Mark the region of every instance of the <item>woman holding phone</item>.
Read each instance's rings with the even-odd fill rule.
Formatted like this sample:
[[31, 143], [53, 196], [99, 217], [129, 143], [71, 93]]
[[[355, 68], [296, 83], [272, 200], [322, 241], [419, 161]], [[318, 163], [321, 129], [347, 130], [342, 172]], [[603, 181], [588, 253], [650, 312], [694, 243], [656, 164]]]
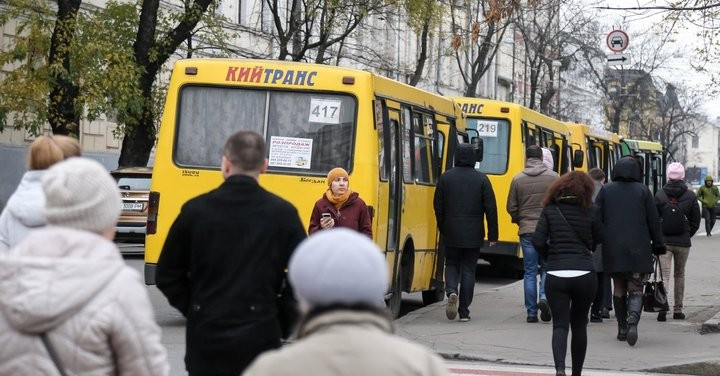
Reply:
[[349, 174], [342, 168], [338, 167], [331, 170], [328, 174], [327, 179], [328, 189], [324, 194], [315, 204], [311, 215], [308, 233], [312, 234], [317, 231], [335, 227], [344, 227], [356, 230], [372, 238], [371, 219], [369, 215], [367, 206], [357, 193], [350, 190], [349, 185]]

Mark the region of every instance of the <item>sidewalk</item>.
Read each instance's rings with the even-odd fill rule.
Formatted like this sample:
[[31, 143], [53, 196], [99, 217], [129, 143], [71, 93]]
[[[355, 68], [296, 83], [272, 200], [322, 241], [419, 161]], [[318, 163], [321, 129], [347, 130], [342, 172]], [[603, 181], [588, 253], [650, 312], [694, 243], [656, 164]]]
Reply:
[[[617, 325], [613, 314], [602, 323], [590, 323], [588, 327], [588, 345], [585, 367], [588, 371], [635, 371], [717, 375], [720, 371], [693, 371], [691, 364], [720, 369], [720, 333], [701, 334], [703, 327], [717, 331], [720, 312], [720, 236], [707, 237], [703, 235], [694, 237], [686, 269], [685, 308], [686, 320], [673, 320], [670, 315], [667, 322], [656, 322], [656, 314], [644, 313], [639, 326], [639, 339], [634, 348], [616, 339]], [[438, 303], [413, 311], [395, 322], [398, 334], [429, 347], [449, 359], [486, 361], [498, 363], [538, 366], [553, 366], [551, 344], [552, 322], [529, 324], [525, 322], [526, 314], [523, 303], [523, 285], [521, 280], [503, 287], [484, 291], [477, 291], [470, 309], [472, 320], [466, 323], [446, 320], [444, 308], [446, 301]], [[565, 363], [571, 364], [569, 350]], [[672, 290], [669, 294], [672, 305]]]

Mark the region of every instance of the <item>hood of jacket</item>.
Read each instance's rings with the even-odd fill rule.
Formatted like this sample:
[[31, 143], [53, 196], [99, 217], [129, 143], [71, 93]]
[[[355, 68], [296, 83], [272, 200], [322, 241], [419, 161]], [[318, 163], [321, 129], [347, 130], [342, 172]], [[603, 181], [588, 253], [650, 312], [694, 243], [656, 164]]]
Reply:
[[642, 182], [642, 174], [638, 162], [632, 157], [627, 156], [618, 160], [613, 170], [612, 175], [612, 180], [635, 182]]
[[688, 190], [687, 185], [683, 181], [679, 180], [669, 180], [662, 188], [666, 195], [670, 197], [679, 198]]
[[468, 144], [459, 144], [456, 149], [455, 154], [454, 166], [459, 167], [474, 167], [477, 161], [475, 150], [472, 145]]
[[528, 158], [526, 161], [524, 170], [522, 172], [527, 175], [532, 176], [537, 176], [548, 170], [548, 169], [544, 164], [542, 160], [537, 158]]
[[32, 236], [25, 239], [0, 259], [0, 312], [11, 326], [20, 332], [36, 334], [50, 330], [62, 323], [79, 310], [105, 288], [125, 266], [117, 248], [113, 243], [97, 234], [74, 229], [51, 226], [36, 231]]
[[41, 179], [46, 170], [35, 170], [33, 171], [28, 171], [24, 174], [18, 187], [8, 201], [6, 208], [17, 220], [25, 226], [30, 228], [43, 226], [46, 222], [44, 213], [45, 199], [41, 184]]
[[713, 181], [713, 177], [710, 175], [706, 175], [705, 180], [706, 181], [711, 181], [711, 182]]

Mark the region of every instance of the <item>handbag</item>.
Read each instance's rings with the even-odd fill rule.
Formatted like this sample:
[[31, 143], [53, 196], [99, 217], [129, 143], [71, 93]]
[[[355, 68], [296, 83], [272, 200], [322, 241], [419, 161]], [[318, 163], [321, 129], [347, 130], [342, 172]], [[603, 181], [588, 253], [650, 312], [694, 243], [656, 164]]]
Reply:
[[[643, 310], [646, 312], [665, 312], [669, 311], [669, 306], [667, 294], [662, 278], [661, 266], [659, 274], [658, 271], [659, 262], [655, 258], [654, 266], [653, 281], [646, 281], [643, 297]], [[660, 281], [657, 280], [657, 275], [660, 274]]]

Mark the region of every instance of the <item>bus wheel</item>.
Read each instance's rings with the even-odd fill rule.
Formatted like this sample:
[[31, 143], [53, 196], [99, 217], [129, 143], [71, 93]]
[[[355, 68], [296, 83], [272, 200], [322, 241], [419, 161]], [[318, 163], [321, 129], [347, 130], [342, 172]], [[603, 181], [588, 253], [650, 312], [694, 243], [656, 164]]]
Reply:
[[401, 307], [402, 297], [402, 267], [399, 267], [396, 277], [393, 284], [391, 297], [386, 301], [387, 310], [388, 310], [392, 318], [395, 319], [399, 317]]
[[444, 300], [444, 290], [436, 288], [431, 290], [422, 291], [422, 295], [423, 305], [429, 305], [434, 303], [439, 302]]

